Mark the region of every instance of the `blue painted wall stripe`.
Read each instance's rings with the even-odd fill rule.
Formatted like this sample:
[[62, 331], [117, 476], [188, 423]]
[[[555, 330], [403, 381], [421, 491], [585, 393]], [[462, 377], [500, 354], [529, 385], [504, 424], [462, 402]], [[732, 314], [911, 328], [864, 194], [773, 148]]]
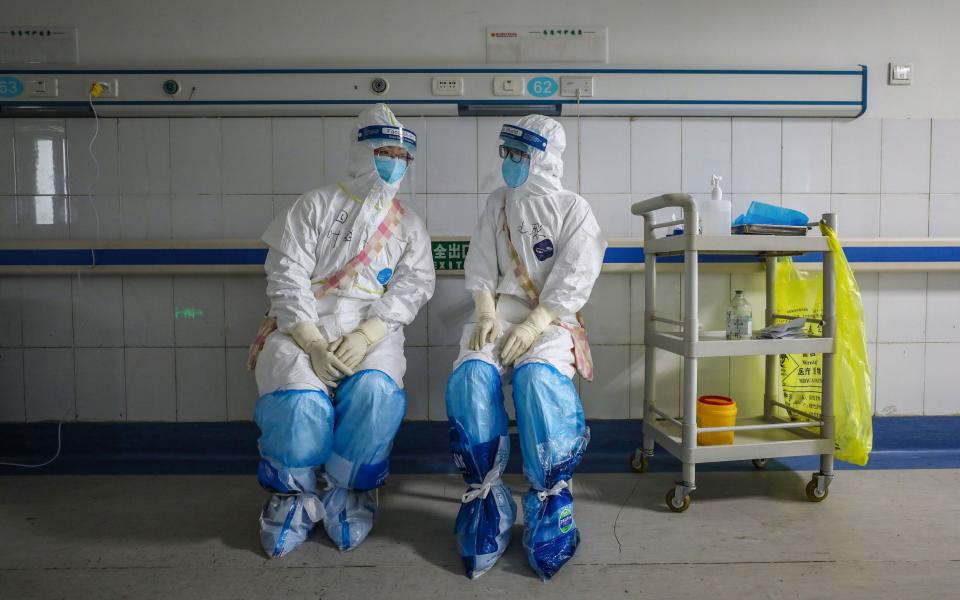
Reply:
[[[0, 266], [93, 266], [170, 265], [258, 265], [264, 263], [267, 250], [258, 248], [212, 249], [143, 249], [0, 249]], [[858, 263], [895, 263], [900, 262], [933, 263], [960, 262], [960, 246], [898, 246], [860, 247], [848, 246], [844, 248], [848, 261]], [[604, 260], [605, 264], [631, 264], [644, 262], [645, 255], [642, 247], [608, 247]], [[759, 262], [762, 258], [746, 255], [701, 254], [700, 261], [706, 263], [732, 264]], [[794, 258], [798, 262], [820, 262], [820, 253], [811, 253]], [[683, 256], [659, 257], [658, 263], [683, 263]]]
[[[60, 458], [49, 466], [39, 469], [25, 469], [0, 466], [0, 475], [49, 474], [246, 474], [254, 476], [257, 466], [257, 427], [251, 422], [223, 422], [219, 423], [66, 423], [63, 428], [63, 450]], [[878, 417], [873, 419], [874, 447], [867, 469], [960, 468], [960, 416], [930, 416], [926, 417]], [[456, 472], [449, 454], [447, 422], [406, 422], [400, 427], [391, 456], [391, 471], [395, 473], [449, 473]], [[642, 422], [638, 420], [590, 420], [591, 442], [578, 471], [624, 473], [630, 471], [627, 458], [642, 441]], [[36, 464], [48, 459], [56, 449], [56, 422], [40, 423], [0, 424], [0, 460]], [[819, 458], [811, 456], [771, 460], [769, 469], [817, 470]], [[680, 463], [659, 447], [650, 465], [650, 471], [679, 473]], [[700, 472], [741, 470], [754, 470], [749, 461], [697, 465]], [[507, 471], [521, 473], [519, 446], [515, 438]], [[837, 469], [862, 469], [838, 460]]]

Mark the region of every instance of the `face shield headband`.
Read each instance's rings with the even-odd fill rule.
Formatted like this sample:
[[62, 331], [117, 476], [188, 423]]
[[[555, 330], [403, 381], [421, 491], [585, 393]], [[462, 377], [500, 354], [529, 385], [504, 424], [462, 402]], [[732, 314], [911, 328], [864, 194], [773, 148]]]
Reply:
[[545, 152], [547, 147], [548, 142], [546, 138], [532, 131], [518, 127], [514, 125], [504, 124], [500, 133], [500, 138], [505, 141], [519, 142], [531, 148]]
[[373, 148], [377, 148], [385, 146], [400, 146], [407, 150], [411, 155], [416, 153], [416, 143], [417, 137], [415, 133], [408, 129], [395, 126], [372, 125], [361, 128], [358, 132], [357, 141], [366, 143]]

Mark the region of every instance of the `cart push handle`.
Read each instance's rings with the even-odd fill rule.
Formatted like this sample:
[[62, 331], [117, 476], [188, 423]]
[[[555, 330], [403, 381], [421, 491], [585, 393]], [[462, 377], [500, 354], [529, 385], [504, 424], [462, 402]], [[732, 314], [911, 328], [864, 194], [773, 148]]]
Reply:
[[[696, 204], [691, 195], [682, 193], [668, 193], [634, 203], [631, 208], [632, 214], [644, 217], [646, 232], [651, 235], [654, 229], [684, 224], [684, 234], [696, 234], [699, 230], [699, 218]], [[655, 223], [653, 212], [664, 208], [680, 208], [683, 212], [682, 220], [672, 221], [661, 223]]]

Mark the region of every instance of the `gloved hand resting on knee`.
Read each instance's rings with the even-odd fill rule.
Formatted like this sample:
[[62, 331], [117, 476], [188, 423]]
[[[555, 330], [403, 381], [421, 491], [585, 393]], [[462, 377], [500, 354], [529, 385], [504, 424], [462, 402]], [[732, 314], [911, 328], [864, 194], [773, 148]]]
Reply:
[[332, 343], [329, 348], [339, 360], [351, 370], [355, 369], [368, 353], [370, 347], [382, 339], [386, 334], [386, 328], [383, 322], [377, 317], [372, 317], [364, 322], [354, 331], [339, 338]]
[[475, 297], [475, 313], [476, 323], [470, 339], [470, 350], [479, 351], [487, 344], [494, 342], [501, 333], [501, 328], [496, 313], [496, 308], [493, 295], [489, 292], [484, 291], [478, 293]]
[[353, 369], [336, 356], [314, 322], [305, 321], [297, 324], [290, 333], [296, 342], [310, 357], [313, 370], [323, 383], [333, 388], [337, 386], [337, 381], [342, 378], [353, 374]]
[[511, 365], [519, 358], [527, 352], [533, 344], [556, 318], [552, 312], [542, 306], [536, 306], [525, 321], [513, 327], [504, 340], [501, 350], [501, 362], [505, 365]]

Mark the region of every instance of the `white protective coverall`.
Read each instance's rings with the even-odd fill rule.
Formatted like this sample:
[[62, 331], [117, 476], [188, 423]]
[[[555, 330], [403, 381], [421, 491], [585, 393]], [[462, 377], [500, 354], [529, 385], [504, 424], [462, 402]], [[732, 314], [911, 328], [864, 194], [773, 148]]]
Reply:
[[[546, 146], [543, 150], [531, 145], [524, 149], [530, 154], [529, 176], [518, 188], [502, 187], [491, 193], [472, 237], [465, 263], [465, 286], [477, 299], [486, 294], [495, 296], [499, 335], [478, 350], [470, 347], [476, 322], [464, 326], [460, 352], [447, 385], [446, 400], [453, 457], [471, 488], [465, 496], [455, 528], [468, 577], [475, 577], [489, 569], [507, 547], [516, 509], [500, 478], [510, 452], [500, 376], [512, 374], [513, 394], [525, 473], [532, 487], [524, 498], [525, 529], [524, 544], [532, 567], [544, 580], [550, 577], [573, 555], [580, 537], [572, 518], [572, 499], [565, 487], [590, 437], [573, 380], [575, 368], [571, 333], [557, 324], [549, 324], [512, 366], [500, 362], [501, 345], [512, 329], [530, 316], [533, 306], [516, 275], [503, 225], [504, 208], [513, 245], [539, 293], [539, 304], [558, 319], [576, 325], [576, 314], [584, 305], [600, 272], [606, 245], [587, 200], [561, 187], [564, 130], [556, 120], [535, 114], [520, 119], [514, 126]], [[505, 143], [521, 148], [516, 142], [500, 134]]]
[[[348, 181], [307, 192], [271, 224], [261, 238], [270, 246], [265, 265], [271, 314], [276, 317], [278, 329], [267, 337], [254, 371], [260, 395], [254, 416], [261, 430], [259, 482], [274, 493], [261, 514], [261, 542], [270, 557], [282, 556], [302, 543], [316, 521], [323, 520], [330, 538], [342, 549], [352, 549], [364, 539], [371, 528], [376, 509], [376, 490], [386, 479], [390, 447], [406, 408], [402, 384], [405, 368], [403, 329], [433, 294], [435, 279], [429, 237], [421, 218], [407, 208], [396, 230], [368, 265], [317, 301], [312, 292], [359, 253], [384, 219], [400, 183], [387, 184], [376, 171], [372, 144], [357, 139], [360, 131], [373, 126], [402, 127], [388, 107], [379, 103], [360, 114], [353, 130]], [[316, 375], [309, 356], [290, 335], [299, 323], [314, 322], [327, 343], [332, 343], [374, 316], [385, 325], [385, 336], [370, 347], [352, 375], [341, 380], [334, 391]], [[317, 478], [322, 476], [328, 489], [318, 492]]]

